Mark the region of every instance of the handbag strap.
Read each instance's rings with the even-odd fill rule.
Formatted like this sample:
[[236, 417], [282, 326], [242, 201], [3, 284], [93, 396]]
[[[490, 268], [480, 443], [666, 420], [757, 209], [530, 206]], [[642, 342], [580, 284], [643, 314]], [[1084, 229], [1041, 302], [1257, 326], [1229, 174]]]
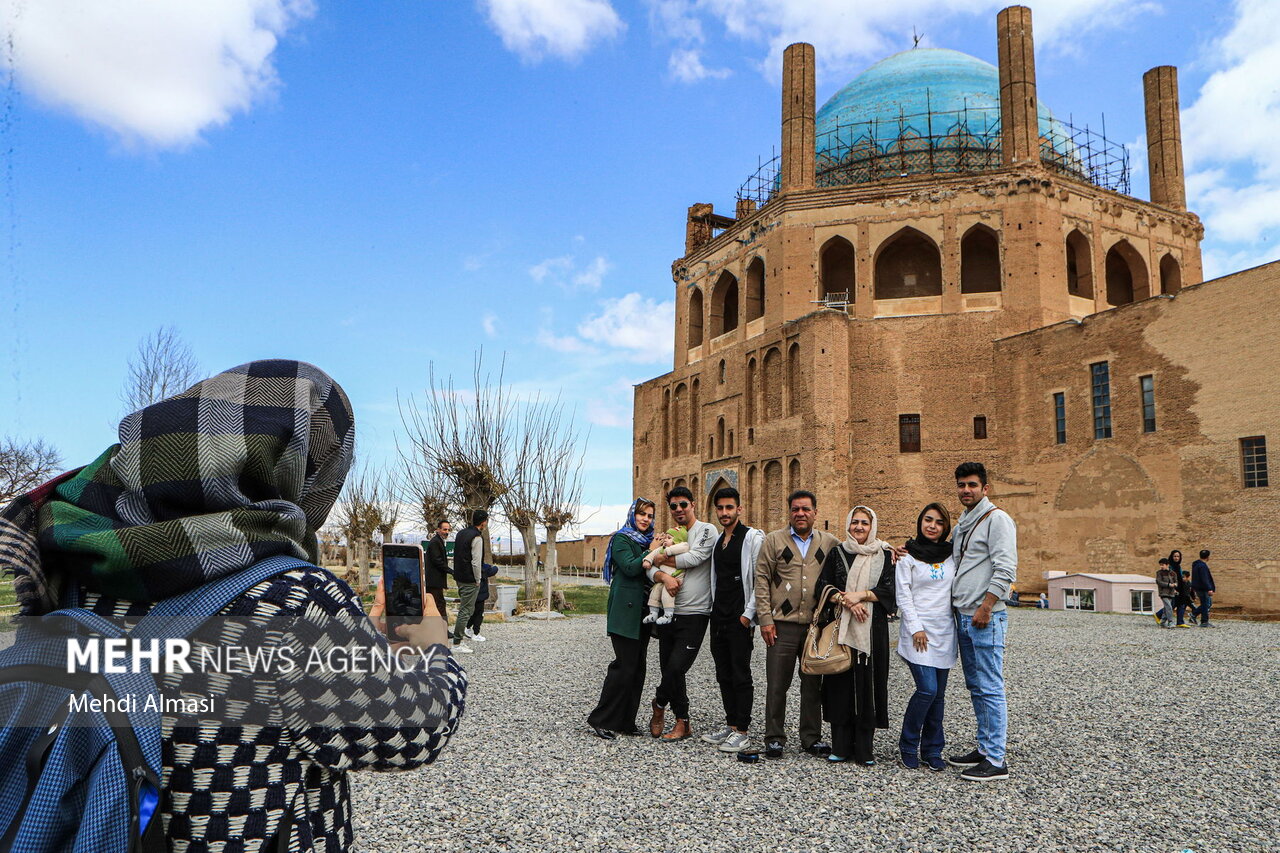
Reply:
[[988, 510], [983, 516], [979, 518], [966, 534], [961, 544], [960, 558], [962, 561], [967, 550], [968, 542], [979, 525], [999, 508], [993, 506], [992, 509]]

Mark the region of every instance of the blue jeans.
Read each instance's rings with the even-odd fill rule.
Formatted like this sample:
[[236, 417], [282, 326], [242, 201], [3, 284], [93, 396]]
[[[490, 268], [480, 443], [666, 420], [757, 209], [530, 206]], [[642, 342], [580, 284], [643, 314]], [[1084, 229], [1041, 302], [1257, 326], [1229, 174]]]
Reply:
[[1007, 707], [1002, 668], [1007, 628], [1007, 614], [1004, 610], [992, 613], [988, 625], [981, 629], [973, 627], [972, 618], [957, 611], [956, 616], [959, 650], [966, 686], [970, 693], [976, 716], [978, 751], [996, 766], [1004, 766], [1007, 730]]
[[1208, 590], [1197, 590], [1197, 594], [1201, 603], [1199, 606], [1193, 609], [1193, 615], [1199, 615], [1201, 625], [1208, 624], [1213, 592]]
[[947, 681], [950, 670], [920, 665], [907, 661], [917, 688], [906, 706], [900, 739], [900, 748], [903, 755], [918, 756], [922, 759], [941, 758], [945, 741], [943, 729], [944, 700]]

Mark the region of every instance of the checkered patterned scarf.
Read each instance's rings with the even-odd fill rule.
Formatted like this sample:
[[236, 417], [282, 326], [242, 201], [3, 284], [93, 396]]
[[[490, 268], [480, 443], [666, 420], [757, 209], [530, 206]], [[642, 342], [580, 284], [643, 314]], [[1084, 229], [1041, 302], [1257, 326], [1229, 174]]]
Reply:
[[77, 582], [93, 592], [134, 601], [156, 601], [173, 596], [271, 556], [290, 555], [314, 562], [317, 556], [316, 532], [337, 499], [354, 454], [354, 420], [347, 396], [329, 376], [313, 366], [290, 360], [253, 361], [197, 383], [185, 392], [128, 415], [119, 426], [119, 442], [85, 467], [67, 474], [12, 502], [0, 515], [0, 568], [12, 576], [24, 616], [54, 610], [68, 582]]

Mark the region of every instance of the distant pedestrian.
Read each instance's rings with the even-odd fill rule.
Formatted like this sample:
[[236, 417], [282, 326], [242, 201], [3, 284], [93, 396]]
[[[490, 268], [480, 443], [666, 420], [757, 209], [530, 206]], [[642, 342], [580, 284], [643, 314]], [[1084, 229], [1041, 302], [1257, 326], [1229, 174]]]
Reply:
[[653, 538], [654, 502], [638, 496], [630, 508], [626, 522], [612, 537], [602, 562], [604, 579], [609, 582], [606, 629], [614, 652], [614, 660], [609, 664], [597, 704], [588, 717], [588, 724], [596, 736], [606, 740], [614, 740], [617, 734], [638, 735], [636, 716], [642, 697], [646, 673], [647, 650], [650, 638], [651, 626], [640, 621], [649, 587], [642, 564]]
[[[814, 529], [817, 500], [812, 492], [797, 489], [787, 499], [791, 525], [771, 532], [765, 537], [755, 569], [755, 591], [758, 619], [766, 650], [765, 756], [769, 758], [782, 758], [786, 741], [785, 724], [788, 693], [797, 669], [816, 601], [816, 584], [824, 562], [840, 541], [828, 532]], [[831, 750], [830, 745], [822, 741], [822, 700], [820, 676], [800, 673], [799, 737], [802, 751], [824, 758]]]
[[1006, 760], [1007, 704], [1003, 672], [1007, 617], [1004, 600], [1016, 576], [1017, 562], [1016, 527], [1011, 517], [988, 499], [987, 471], [982, 463], [967, 462], [957, 467], [955, 474], [959, 501], [965, 508], [953, 533], [953, 552], [957, 565], [953, 594], [961, 662], [977, 720], [977, 748], [968, 754], [948, 756], [947, 763], [964, 768], [960, 778], [976, 782], [1008, 779]]
[[483, 571], [484, 540], [487, 535], [488, 512], [482, 509], [472, 511], [470, 526], [461, 531], [456, 538], [453, 559], [455, 581], [459, 592], [459, 607], [452, 636], [453, 652], [471, 654], [474, 649], [464, 644], [465, 632], [473, 617]]
[[1174, 618], [1176, 600], [1178, 592], [1178, 584], [1179, 576], [1177, 571], [1170, 567], [1168, 558], [1160, 558], [1159, 567], [1155, 575], [1155, 579], [1159, 595], [1164, 605], [1157, 614], [1161, 628], [1170, 628], [1175, 627]]
[[449, 521], [442, 519], [437, 522], [434, 533], [425, 545], [425, 591], [435, 599], [437, 608], [442, 615], [446, 614], [444, 592], [448, 585], [448, 579], [451, 572], [449, 567], [446, 541], [451, 532], [451, 525]]
[[1192, 564], [1191, 586], [1201, 604], [1192, 612], [1199, 616], [1199, 627], [1214, 627], [1210, 622], [1210, 611], [1213, 595], [1217, 590], [1207, 561], [1211, 552], [1207, 550], [1200, 550], [1198, 559]]
[[730, 486], [717, 489], [713, 497], [713, 506], [723, 531], [716, 542], [713, 556], [712, 607], [710, 626], [710, 647], [725, 714], [725, 726], [703, 735], [701, 740], [717, 746], [721, 752], [736, 753], [748, 746], [754, 691], [751, 667], [756, 609], [754, 590], [754, 567], [764, 536], [762, 531], [749, 527], [740, 520], [741, 500], [739, 492]]
[[1194, 610], [1194, 593], [1190, 584], [1190, 571], [1183, 570], [1179, 579], [1178, 596], [1175, 601], [1177, 616], [1177, 627], [1190, 628], [1192, 624], [1188, 624], [1184, 619], [1187, 609], [1191, 608], [1190, 618], [1192, 623], [1196, 621]]
[[497, 574], [498, 566], [484, 562], [472, 618], [465, 630], [465, 637], [476, 642], [486, 642], [487, 638], [480, 633], [484, 619], [485, 607], [490, 595], [490, 586], [489, 579]]

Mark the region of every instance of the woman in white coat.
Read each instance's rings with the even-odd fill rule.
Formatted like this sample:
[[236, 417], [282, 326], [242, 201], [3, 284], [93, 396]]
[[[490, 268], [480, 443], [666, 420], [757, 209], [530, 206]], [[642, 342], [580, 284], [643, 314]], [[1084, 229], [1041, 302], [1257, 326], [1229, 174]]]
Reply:
[[915, 682], [916, 690], [906, 707], [900, 739], [901, 760], [906, 767], [916, 769], [923, 763], [936, 772], [946, 768], [942, 753], [945, 742], [943, 728], [944, 697], [948, 675], [956, 660], [957, 646], [951, 599], [951, 590], [955, 569], [951, 543], [947, 541], [951, 528], [949, 513], [940, 503], [930, 503], [918, 516], [916, 536], [906, 543], [907, 555], [900, 558], [896, 565], [897, 601], [900, 615], [898, 653], [908, 664]]

